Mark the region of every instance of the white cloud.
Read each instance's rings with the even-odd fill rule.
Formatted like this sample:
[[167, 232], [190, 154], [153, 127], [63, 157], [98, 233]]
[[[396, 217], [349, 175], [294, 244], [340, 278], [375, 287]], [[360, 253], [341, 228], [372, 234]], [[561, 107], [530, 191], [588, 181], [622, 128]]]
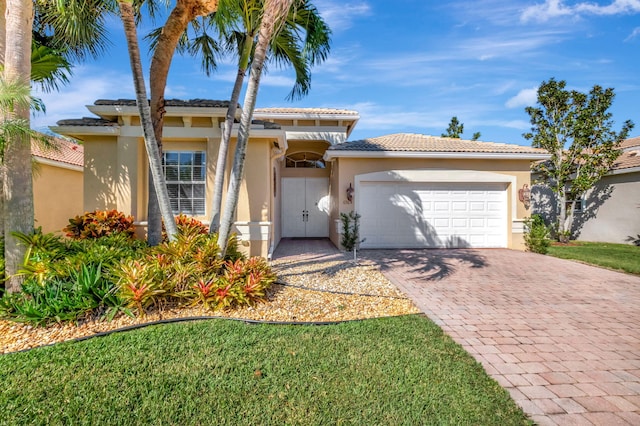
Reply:
[[371, 8], [369, 4], [363, 1], [357, 2], [344, 2], [333, 0], [317, 0], [315, 3], [321, 15], [334, 32], [343, 31], [350, 28], [354, 19], [363, 16], [367, 16], [371, 14]]
[[632, 32], [624, 41], [627, 42], [639, 36], [640, 36], [640, 27], [636, 27]]
[[43, 93], [35, 90], [34, 95], [44, 101], [46, 108], [46, 114], [39, 114], [31, 119], [31, 124], [34, 129], [43, 129], [53, 125], [60, 119], [80, 118], [92, 114], [86, 109], [86, 105], [91, 105], [98, 99], [134, 98], [133, 82], [130, 74], [117, 72], [112, 70], [99, 69], [91, 66], [78, 66], [73, 69], [73, 75], [70, 80], [70, 84], [61, 87], [59, 92]]
[[610, 15], [629, 14], [640, 13], [640, 0], [615, 0], [607, 6], [602, 6], [592, 3], [579, 3], [574, 6], [578, 12], [585, 12], [597, 15]]
[[[286, 87], [290, 89], [294, 86], [295, 82], [295, 78], [285, 75], [274, 73], [264, 73], [261, 78], [261, 85], [268, 86], [282, 87]], [[292, 76], [294, 74], [292, 70], [291, 72]]]
[[530, 106], [536, 103], [537, 99], [537, 87], [522, 89], [518, 94], [508, 100], [505, 104], [506, 107], [511, 108], [523, 107]]
[[547, 0], [543, 3], [528, 7], [524, 10], [521, 16], [521, 20], [525, 22], [532, 20], [541, 21], [545, 21], [557, 17], [571, 15], [572, 13], [571, 9], [563, 5], [561, 0]]
[[521, 13], [521, 19], [523, 22], [532, 21], [538, 21], [543, 22], [555, 18], [565, 16], [573, 16], [577, 17], [582, 14], [603, 15], [607, 16], [625, 14], [631, 14], [640, 13], [640, 0], [615, 0], [607, 5], [601, 5], [594, 3], [586, 2], [582, 2], [571, 5], [565, 5], [563, 0], [545, 0], [545, 2], [528, 7]]

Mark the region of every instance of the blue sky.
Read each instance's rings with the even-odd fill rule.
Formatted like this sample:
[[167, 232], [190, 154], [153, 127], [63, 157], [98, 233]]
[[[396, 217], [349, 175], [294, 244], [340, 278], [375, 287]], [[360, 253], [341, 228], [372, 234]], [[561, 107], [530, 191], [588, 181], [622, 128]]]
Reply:
[[[470, 138], [474, 132], [482, 132], [481, 140], [530, 145], [522, 136], [530, 127], [524, 107], [535, 104], [536, 90], [542, 81], [552, 78], [566, 80], [569, 88], [586, 92], [595, 84], [616, 89], [616, 98], [611, 110], [618, 130], [623, 120], [632, 119], [638, 127], [631, 132], [633, 136], [640, 134], [640, 0], [579, 1], [459, 0], [440, 2], [420, 0], [314, 0], [315, 4], [333, 31], [331, 55], [325, 63], [314, 68], [310, 95], [293, 103], [284, 100], [293, 84], [292, 70], [271, 67], [263, 78], [257, 107], [283, 106], [343, 108], [359, 111], [361, 118], [350, 140], [401, 132], [441, 135], [454, 115], [465, 125], [464, 137]], [[112, 46], [102, 59], [85, 63], [75, 68], [71, 83], [56, 93], [38, 95], [45, 101], [48, 113], [32, 118], [32, 126], [39, 129], [54, 124], [60, 119], [90, 116], [85, 106], [100, 98], [135, 98], [120, 21], [114, 19], [110, 24]], [[167, 98], [191, 99], [195, 98], [228, 99], [235, 76], [234, 60], [228, 59], [211, 78], [204, 75], [196, 59], [176, 57], [173, 62], [167, 89]], [[139, 30], [142, 36], [149, 26]]]

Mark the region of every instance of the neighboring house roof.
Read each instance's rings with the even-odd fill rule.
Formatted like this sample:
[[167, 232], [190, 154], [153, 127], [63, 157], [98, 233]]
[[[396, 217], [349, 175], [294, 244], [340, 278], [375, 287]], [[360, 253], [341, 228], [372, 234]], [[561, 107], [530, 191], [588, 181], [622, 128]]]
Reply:
[[636, 171], [640, 171], [640, 137], [633, 137], [635, 138], [630, 138], [623, 141], [620, 146], [623, 150], [622, 154], [617, 159], [612, 168], [612, 173], [615, 174], [632, 172]]
[[327, 151], [326, 160], [335, 157], [379, 157], [383, 156], [426, 157], [449, 157], [472, 158], [511, 157], [535, 159], [547, 159], [549, 155], [546, 150], [510, 144], [477, 141], [431, 136], [418, 134], [400, 133], [343, 143], [330, 147]]
[[50, 140], [54, 146], [50, 148], [45, 148], [36, 143], [32, 143], [31, 147], [32, 155], [42, 162], [54, 162], [60, 164], [60, 163], [71, 166], [82, 167], [84, 163], [84, 147], [76, 143], [60, 138], [54, 138]]
[[352, 115], [357, 116], [360, 114], [356, 111], [343, 109], [321, 108], [296, 108], [276, 107], [271, 108], [256, 108], [254, 112], [256, 114], [288, 114], [311, 115]]
[[626, 150], [630, 149], [631, 148], [640, 148], [640, 136], [636, 137], [635, 137], [627, 139], [621, 142], [620, 147], [621, 149]]

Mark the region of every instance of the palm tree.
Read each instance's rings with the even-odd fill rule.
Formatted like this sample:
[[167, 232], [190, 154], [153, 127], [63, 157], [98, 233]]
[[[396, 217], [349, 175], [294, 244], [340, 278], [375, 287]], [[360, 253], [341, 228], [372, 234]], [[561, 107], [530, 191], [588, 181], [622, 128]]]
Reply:
[[[219, 0], [177, 0], [176, 5], [172, 11], [156, 41], [150, 67], [150, 109], [152, 124], [160, 157], [162, 153], [162, 140], [165, 100], [164, 96], [171, 62], [180, 41], [183, 37], [190, 22], [201, 16], [206, 16], [216, 11], [218, 7]], [[156, 194], [156, 186], [151, 178], [149, 184], [148, 223], [148, 244], [157, 245], [161, 240], [162, 222]], [[171, 219], [163, 217], [165, 222], [174, 220], [172, 215]], [[173, 234], [167, 230], [168, 235], [171, 239]], [[162, 191], [168, 191], [165, 186]]]
[[[25, 249], [12, 234], [13, 232], [32, 233], [34, 221], [33, 192], [31, 169], [31, 150], [28, 136], [20, 132], [12, 134], [5, 144], [3, 158], [11, 161], [5, 161], [3, 166], [4, 196], [3, 215], [5, 242], [5, 270], [8, 277], [5, 287], [8, 292], [20, 291], [21, 278], [15, 275], [23, 260]], [[4, 77], [5, 81], [18, 82], [29, 88], [29, 77], [31, 73], [31, 55], [33, 11], [33, 0], [6, 0], [4, 13], [6, 18], [5, 25], [1, 30], [4, 34]], [[13, 109], [2, 111], [4, 124], [9, 120], [21, 120], [29, 128], [29, 108], [23, 104], [15, 103]]]
[[157, 142], [155, 136], [151, 118], [151, 113], [144, 82], [135, 22], [135, 12], [131, 0], [119, 0], [120, 14], [125, 32], [133, 77], [137, 104], [140, 114], [143, 129], [145, 144], [147, 151], [152, 179], [156, 187], [166, 189], [156, 193], [162, 216], [165, 220], [166, 229], [170, 240], [174, 239], [177, 234], [177, 227], [172, 213], [164, 175], [162, 169], [162, 164]]
[[[330, 46], [330, 30], [313, 5], [306, 0], [297, 0], [294, 7], [290, 8], [284, 24], [271, 41], [270, 51], [277, 64], [282, 65], [292, 64], [296, 73], [296, 82], [288, 97], [292, 99], [301, 97], [307, 94], [310, 87], [310, 67], [326, 59]], [[259, 29], [262, 16], [262, 1], [258, 0], [249, 2], [242, 0], [234, 0], [229, 6], [233, 8], [230, 13], [217, 21], [228, 41], [237, 48], [238, 56], [238, 68], [234, 85], [225, 120], [224, 131], [219, 147], [214, 184], [210, 229], [210, 233], [218, 232], [220, 224], [220, 215], [225, 171], [230, 139], [238, 102], [246, 73]], [[229, 21], [235, 21], [236, 28], [226, 31]], [[301, 30], [305, 35], [304, 41], [300, 40]]]
[[[103, 52], [103, 46], [97, 42], [104, 40], [106, 36], [104, 21], [106, 14], [118, 12], [116, 6], [119, 2], [111, 0], [72, 0], [63, 2], [48, 0], [38, 0], [38, 4], [42, 3], [39, 22], [42, 28], [61, 35], [70, 41], [53, 46], [68, 46], [68, 52], [81, 60], [88, 55], [96, 56]], [[161, 157], [164, 102], [164, 94], [170, 64], [178, 43], [190, 22], [199, 16], [205, 16], [217, 10], [218, 0], [177, 0], [154, 46], [150, 74], [152, 124]], [[160, 240], [162, 218], [167, 225], [170, 238], [174, 237], [172, 222], [175, 223], [173, 215], [160, 217], [155, 188], [152, 185], [154, 180], [150, 178], [148, 243], [155, 246]], [[169, 6], [168, 0], [133, 0], [128, 2], [134, 9], [134, 14], [139, 17], [140, 7], [144, 4], [150, 17], [154, 18], [159, 5]], [[165, 185], [163, 199], [168, 200], [168, 193]], [[152, 153], [148, 152], [150, 164], [154, 162]], [[94, 41], [86, 46], [82, 41]]]
[[227, 198], [219, 232], [220, 257], [225, 258], [228, 241], [237, 207], [241, 182], [243, 177], [246, 151], [251, 123], [256, 102], [262, 72], [270, 43], [281, 27], [293, 4], [294, 0], [265, 0], [263, 8], [263, 14], [253, 60], [251, 64], [251, 70], [241, 118], [233, 165], [231, 173]]

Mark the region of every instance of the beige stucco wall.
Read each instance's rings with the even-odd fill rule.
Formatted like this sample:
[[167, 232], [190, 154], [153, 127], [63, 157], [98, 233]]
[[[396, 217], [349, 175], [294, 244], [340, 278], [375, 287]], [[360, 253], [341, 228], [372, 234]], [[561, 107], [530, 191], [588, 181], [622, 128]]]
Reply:
[[33, 181], [35, 217], [35, 227], [42, 227], [43, 233], [60, 232], [68, 223], [69, 219], [83, 213], [83, 171], [47, 164], [37, 163]]
[[92, 136], [84, 139], [84, 154], [85, 158], [84, 169], [84, 186], [83, 190], [84, 198], [83, 203], [84, 211], [119, 209], [118, 202], [118, 191], [126, 190], [129, 185], [129, 176], [131, 171], [118, 165], [118, 152], [117, 139], [113, 137], [96, 137]]
[[[579, 240], [630, 244], [631, 240], [640, 238], [640, 172], [629, 173], [605, 176], [586, 197], [586, 203], [584, 212], [575, 214], [574, 223], [575, 234]], [[609, 195], [603, 195], [610, 191]]]
[[526, 160], [510, 160], [444, 159], [367, 158], [339, 158], [332, 164], [333, 170], [330, 182], [330, 190], [332, 197], [330, 232], [330, 238], [335, 245], [340, 247], [340, 230], [338, 221], [340, 213], [347, 213], [354, 209], [354, 204], [349, 202], [346, 197], [346, 190], [351, 183], [355, 188], [355, 177], [362, 174], [392, 170], [442, 169], [444, 173], [457, 170], [480, 171], [486, 171], [513, 177], [515, 181], [515, 189], [510, 182], [507, 186], [507, 204], [508, 208], [507, 241], [508, 248], [524, 249], [520, 227], [520, 221], [529, 215], [529, 211], [517, 199], [517, 190], [525, 184], [530, 184], [530, 162]]
[[[84, 204], [79, 208], [86, 211], [98, 209], [115, 209], [134, 216], [140, 237], [144, 237], [146, 231], [148, 186], [149, 178], [147, 157], [143, 139], [138, 136], [127, 136], [105, 135], [85, 138]], [[246, 224], [240, 231], [249, 229], [248, 241], [243, 242], [242, 248], [250, 255], [267, 255], [274, 235], [273, 167], [278, 161], [272, 158], [273, 138], [252, 138], [247, 149], [245, 168], [245, 178], [242, 182], [236, 220]], [[207, 167], [205, 216], [195, 217], [204, 222], [209, 222], [215, 173], [220, 137], [214, 133], [211, 138], [189, 138], [189, 130], [184, 130], [182, 138], [164, 138], [163, 143], [164, 151], [206, 151]], [[235, 140], [232, 140], [228, 158], [227, 172], [225, 183], [226, 188], [235, 150]]]

